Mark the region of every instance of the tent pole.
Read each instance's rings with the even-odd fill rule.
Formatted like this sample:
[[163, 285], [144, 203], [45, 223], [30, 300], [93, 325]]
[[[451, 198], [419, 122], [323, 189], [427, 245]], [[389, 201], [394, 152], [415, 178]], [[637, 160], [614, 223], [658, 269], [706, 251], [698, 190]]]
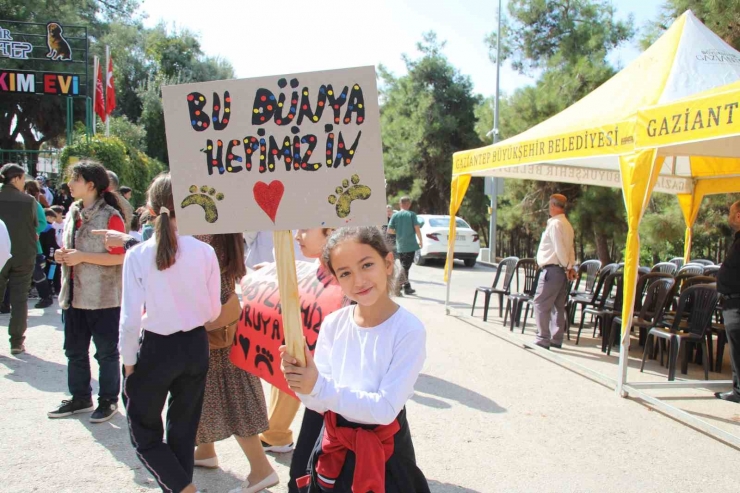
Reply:
[[[493, 132], [493, 143], [496, 144], [500, 141], [499, 126], [500, 78], [501, 56], [501, 32], [502, 4], [501, 0], [498, 1], [498, 17], [496, 71], [496, 80], [495, 91]], [[489, 238], [488, 242], [489, 252], [489, 263], [495, 263], [497, 251], [496, 238], [497, 212], [497, 202], [498, 180], [501, 178], [491, 177], [490, 182], [491, 199], [490, 206], [491, 210], [489, 228]]]

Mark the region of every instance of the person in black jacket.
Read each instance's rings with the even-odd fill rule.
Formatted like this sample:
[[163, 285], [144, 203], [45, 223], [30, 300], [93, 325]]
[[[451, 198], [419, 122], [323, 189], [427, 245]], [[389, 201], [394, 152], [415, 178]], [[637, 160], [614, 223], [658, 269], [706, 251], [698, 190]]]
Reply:
[[717, 289], [724, 297], [723, 315], [727, 339], [729, 343], [729, 350], [731, 358], [733, 389], [728, 392], [718, 392], [714, 395], [720, 399], [740, 404], [740, 201], [736, 201], [730, 208], [728, 222], [734, 233], [734, 241], [718, 273], [717, 282]]
[[39, 236], [39, 240], [43, 254], [45, 258], [45, 273], [49, 283], [53, 286], [55, 294], [58, 294], [60, 289], [60, 275], [61, 271], [54, 260], [54, 252], [60, 248], [57, 241], [57, 232], [53, 225], [57, 218], [57, 212], [51, 209], [45, 209], [45, 213], [48, 223], [47, 227]]
[[37, 239], [36, 228], [38, 221], [36, 213], [36, 202], [33, 197], [24, 193], [25, 179], [25, 170], [18, 165], [9, 163], [0, 168], [0, 176], [2, 183], [0, 190], [0, 218], [7, 227], [11, 241], [11, 257], [0, 272], [0, 300], [3, 299], [7, 288], [9, 292], [10, 311], [11, 315], [8, 330], [10, 337], [11, 354], [16, 355], [25, 352], [24, 345], [28, 311], [27, 300], [36, 261], [36, 243]]

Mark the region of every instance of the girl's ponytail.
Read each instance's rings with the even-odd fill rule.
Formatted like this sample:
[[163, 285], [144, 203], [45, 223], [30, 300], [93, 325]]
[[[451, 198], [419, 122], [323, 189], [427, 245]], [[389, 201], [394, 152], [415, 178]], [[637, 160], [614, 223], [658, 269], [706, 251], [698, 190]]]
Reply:
[[107, 189], [102, 190], [99, 194], [107, 204], [114, 208], [117, 212], [118, 211], [122, 218], [124, 217], [123, 211], [119, 201], [117, 195]]
[[157, 242], [156, 259], [157, 270], [163, 271], [175, 264], [178, 248], [178, 242], [174, 225], [171, 220], [175, 218], [174, 200], [172, 195], [171, 180], [169, 173], [162, 173], [156, 177], [150, 186], [148, 192], [149, 205], [152, 213], [157, 215], [155, 222], [155, 240]]

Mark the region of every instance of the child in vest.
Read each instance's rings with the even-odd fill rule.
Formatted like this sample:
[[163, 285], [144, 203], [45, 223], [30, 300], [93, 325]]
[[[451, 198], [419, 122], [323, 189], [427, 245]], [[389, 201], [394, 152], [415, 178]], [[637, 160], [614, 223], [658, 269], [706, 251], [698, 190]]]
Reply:
[[[62, 248], [55, 251], [54, 259], [62, 269], [62, 276], [59, 303], [63, 311], [65, 354], [68, 360], [68, 384], [72, 399], [63, 401], [57, 409], [48, 413], [49, 418], [59, 418], [95, 410], [89, 421], [97, 423], [111, 419], [117, 410], [118, 395], [120, 390], [120, 369], [118, 346], [118, 326], [122, 294], [121, 277], [124, 249], [106, 250], [103, 236], [91, 234], [96, 229], [111, 229], [124, 232], [124, 224], [116, 196], [108, 190], [109, 180], [104, 167], [96, 162], [83, 161], [74, 165], [70, 173], [69, 189], [76, 201], [71, 205], [65, 225]], [[91, 338], [95, 345], [95, 357], [99, 365], [99, 392], [97, 409], [93, 406], [89, 354]]]
[[[54, 227], [54, 223], [58, 214], [49, 207], [45, 212], [47, 223], [47, 227], [43, 232], [39, 234], [39, 241], [45, 261], [44, 273], [48, 281], [53, 288], [56, 295], [59, 291], [58, 286], [53, 285], [57, 270], [57, 267], [53, 257], [54, 253], [59, 247], [56, 237], [56, 231]], [[53, 300], [48, 306], [53, 304]]]
[[[217, 319], [221, 311], [221, 280], [218, 260], [212, 247], [190, 236], [178, 236], [170, 176], [164, 173], [155, 179], [148, 191], [149, 206], [155, 217], [155, 233], [153, 238], [128, 251], [124, 265], [122, 314], [120, 324], [120, 347], [125, 371], [124, 392], [131, 441], [141, 462], [152, 474], [163, 491], [175, 493], [195, 493], [197, 488], [192, 484], [197, 430], [201, 414], [209, 364], [209, 344], [205, 324]], [[162, 423], [162, 411], [169, 394], [166, 427]], [[166, 444], [162, 433], [166, 428]]]
[[303, 492], [365, 493], [372, 492], [399, 493], [426, 493], [430, 492], [426, 479], [417, 467], [404, 405], [413, 394], [414, 386], [425, 359], [425, 328], [416, 317], [393, 301], [390, 296], [394, 271], [394, 258], [382, 232], [374, 227], [338, 229], [330, 238], [324, 250], [323, 260], [338, 280], [345, 295], [357, 304], [332, 313], [324, 320], [318, 339], [314, 359], [306, 349], [306, 367], [296, 366], [296, 360], [281, 348], [282, 368], [290, 387], [308, 408], [325, 414], [323, 437], [317, 443], [310, 461], [310, 475], [300, 480], [298, 486]]

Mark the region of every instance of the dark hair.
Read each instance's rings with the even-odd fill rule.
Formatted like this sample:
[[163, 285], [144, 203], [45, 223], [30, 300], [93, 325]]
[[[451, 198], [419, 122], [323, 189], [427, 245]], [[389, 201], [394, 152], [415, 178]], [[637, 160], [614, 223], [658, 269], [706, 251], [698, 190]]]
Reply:
[[[178, 243], [176, 233], [173, 225], [171, 219], [175, 218], [175, 210], [172, 189], [171, 178], [169, 173], [161, 173], [153, 181], [148, 190], [148, 201], [151, 208], [156, 216], [155, 223], [155, 230], [157, 246], [156, 257], [156, 265], [158, 270], [163, 271], [175, 264], [178, 248]], [[167, 208], [169, 212], [162, 211], [163, 207]]]
[[231, 234], [221, 234], [213, 235], [211, 245], [218, 251], [219, 249], [224, 252], [225, 256], [220, 266], [221, 273], [225, 275], [232, 276], [238, 281], [245, 276], [247, 272], [244, 262], [244, 238], [242, 233], [235, 233]]
[[63, 206], [59, 205], [54, 205], [49, 208], [52, 210], [56, 213], [59, 214], [65, 214], [65, 211]]
[[132, 231], [138, 231], [140, 228], [140, 223], [139, 216], [136, 212], [132, 215], [130, 229]]
[[[330, 236], [323, 250], [322, 259], [323, 263], [328, 267], [332, 274], [337, 276], [331, 261], [331, 252], [340, 244], [348, 240], [353, 240], [358, 243], [367, 245], [372, 248], [385, 260], [392, 251], [392, 249], [388, 243], [386, 235], [378, 228], [374, 226], [367, 226], [363, 227], [346, 227], [338, 229]], [[396, 274], [394, 262], [394, 270], [388, 279], [388, 292], [391, 293], [395, 291]]]
[[8, 163], [0, 168], [0, 175], [2, 175], [3, 184], [9, 184], [13, 180], [20, 176], [25, 176], [25, 171], [22, 167], [17, 164], [12, 163]]
[[110, 170], [106, 170], [109, 180], [110, 183], [109, 186], [112, 190], [118, 190], [119, 186], [119, 181], [118, 177], [116, 173]]
[[124, 215], [116, 195], [109, 190], [110, 182], [106, 169], [101, 164], [91, 160], [84, 160], [75, 164], [70, 170], [69, 175], [72, 179], [82, 178], [86, 182], [93, 183], [98, 196], [102, 198], [105, 202], [116, 210], [123, 217]]
[[132, 192], [132, 190], [131, 188], [126, 186], [123, 186], [119, 188], [119, 191], [121, 195], [125, 195], [127, 193]]
[[34, 180], [27, 180], [24, 185], [24, 189], [26, 193], [32, 196], [37, 199], [40, 194], [40, 188], [38, 182]]
[[50, 208], [46, 208], [45, 211], [45, 216], [48, 217], [52, 217], [56, 218], [57, 214], [57, 212]]
[[59, 188], [60, 188], [60, 190], [64, 192], [68, 195], [71, 193], [69, 187], [67, 183], [62, 183]]

